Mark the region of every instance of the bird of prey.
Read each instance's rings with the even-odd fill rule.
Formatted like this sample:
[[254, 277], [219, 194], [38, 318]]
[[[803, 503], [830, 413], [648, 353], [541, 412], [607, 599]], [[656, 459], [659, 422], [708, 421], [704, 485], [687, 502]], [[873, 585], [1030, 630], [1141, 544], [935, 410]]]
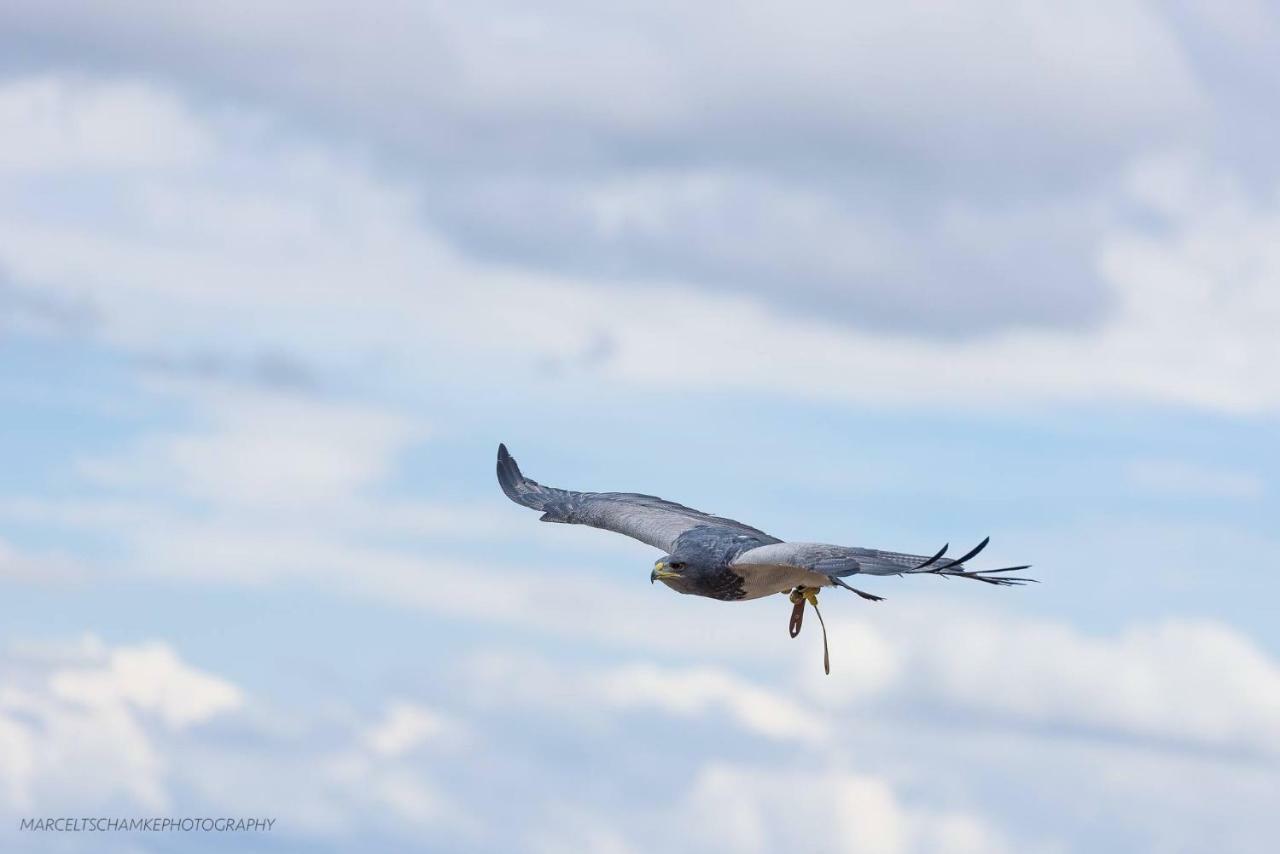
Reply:
[[[816, 605], [819, 588], [838, 586], [872, 602], [883, 598], [851, 587], [844, 579], [857, 575], [890, 575], [923, 574], [980, 581], [991, 585], [1012, 586], [1036, 580], [1005, 574], [1028, 569], [1029, 565], [970, 571], [965, 564], [987, 546], [989, 537], [958, 559], [946, 559], [947, 545], [931, 556], [818, 543], [786, 542], [736, 520], [720, 517], [650, 495], [618, 492], [579, 492], [544, 486], [525, 477], [504, 444], [498, 446], [496, 474], [503, 492], [515, 503], [542, 512], [541, 521], [586, 525], [625, 534], [666, 553], [655, 563], [649, 578], [681, 593], [728, 601], [752, 599], [780, 593], [787, 594], [793, 607], [789, 631], [793, 638], [800, 632], [805, 604], [811, 604], [822, 621]], [[824, 670], [830, 673], [825, 627], [823, 622]]]

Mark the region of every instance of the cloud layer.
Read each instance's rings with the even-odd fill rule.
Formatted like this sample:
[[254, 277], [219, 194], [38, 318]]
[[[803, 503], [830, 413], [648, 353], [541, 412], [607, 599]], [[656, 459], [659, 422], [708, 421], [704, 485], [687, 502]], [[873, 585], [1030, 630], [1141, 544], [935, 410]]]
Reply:
[[[1256, 3], [965, 4], [711, 3], [402, 4], [246, 4], [179, 10], [162, 3], [18, 3], [0, 7], [0, 448], [0, 623], [0, 849], [27, 849], [16, 818], [67, 812], [275, 815], [271, 850], [629, 851], [1271, 851], [1280, 767], [1280, 669], [1266, 560], [1273, 542], [1280, 263], [1280, 120], [1261, 108], [1276, 90], [1275, 13]], [[789, 641], [780, 602], [712, 603], [647, 585], [648, 549], [600, 531], [537, 524], [493, 489], [491, 448], [500, 438], [527, 450], [531, 471], [559, 486], [647, 490], [745, 518], [781, 535], [917, 549], [976, 528], [1047, 583], [1001, 596], [924, 579], [883, 579], [883, 606], [824, 596], [835, 673], [822, 676], [816, 627]], [[120, 835], [98, 847], [132, 852], [154, 843]]]
[[[600, 350], [594, 366], [603, 378], [644, 387], [728, 389], [890, 405], [1137, 400], [1239, 412], [1274, 410], [1280, 391], [1266, 366], [1278, 360], [1272, 329], [1280, 308], [1268, 283], [1277, 275], [1273, 233], [1280, 215], [1270, 200], [1257, 201], [1192, 157], [1164, 157], [1135, 166], [1129, 199], [1165, 221], [1159, 232], [1118, 225], [1101, 235], [1092, 260], [1107, 285], [1110, 311], [1087, 331], [1013, 329], [971, 341], [927, 340], [885, 332], [851, 333], [840, 324], [779, 314], [751, 297], [709, 294], [677, 280], [659, 288], [568, 276], [516, 274], [508, 268], [469, 260], [414, 215], [410, 198], [356, 161], [294, 141], [249, 150], [238, 126], [187, 118], [170, 95], [135, 84], [81, 84], [47, 78], [8, 83], [9, 124], [26, 129], [28, 147], [64, 151], [61, 171], [10, 179], [16, 206], [0, 213], [0, 260], [18, 292], [38, 291], [61, 304], [92, 306], [96, 337], [153, 360], [209, 356], [214, 364], [258, 359], [276, 352], [348, 377], [379, 364], [439, 379], [441, 360], [462, 360], [462, 372], [517, 369], [515, 365], [577, 358], [586, 346]], [[137, 176], [127, 164], [146, 157], [157, 134], [208, 143], [162, 182]], [[111, 227], [75, 221], [31, 201], [53, 190], [83, 196], [77, 208], [111, 210]], [[86, 185], [79, 177], [87, 167], [101, 178]], [[71, 136], [55, 145], [38, 142], [58, 133]]]
[[[934, 4], [854, 5], [815, 0], [781, 12], [771, 4], [626, 4], [608, 13], [575, 1], [534, 10], [500, 1], [468, 12], [438, 5], [378, 4], [357, 35], [340, 6], [277, 7], [269, 14], [248, 3], [176, 17], [164, 4], [136, 3], [107, 15], [86, 3], [54, 22], [38, 4], [9, 4], [4, 19], [33, 59], [176, 80], [218, 103], [266, 108], [328, 135], [371, 143], [422, 184], [421, 207], [448, 241], [484, 263], [516, 263], [548, 273], [656, 284], [679, 278], [715, 291], [764, 299], [773, 309], [824, 317], [868, 331], [968, 334], [1023, 326], [1087, 328], [1106, 315], [1106, 286], [1089, 260], [1118, 210], [1105, 182], [1131, 158], [1150, 150], [1197, 143], [1210, 119], [1191, 49], [1169, 17], [1144, 2], [1008, 9], [981, 1], [939, 12]], [[307, 38], [296, 37], [299, 15], [308, 19]], [[161, 135], [183, 152], [189, 139]]]

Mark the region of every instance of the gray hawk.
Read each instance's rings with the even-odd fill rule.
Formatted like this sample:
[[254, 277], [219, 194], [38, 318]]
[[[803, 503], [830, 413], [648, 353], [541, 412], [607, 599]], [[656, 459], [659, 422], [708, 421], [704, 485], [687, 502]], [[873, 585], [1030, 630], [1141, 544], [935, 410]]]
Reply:
[[[786, 593], [793, 606], [789, 628], [792, 638], [799, 634], [806, 602], [823, 621], [816, 602], [819, 588], [840, 586], [871, 602], [882, 598], [850, 586], [844, 579], [857, 575], [891, 575], [926, 574], [950, 578], [962, 578], [1000, 586], [1012, 586], [1036, 580], [1005, 574], [1028, 569], [1029, 565], [970, 571], [965, 564], [988, 546], [989, 536], [960, 558], [946, 559], [947, 544], [931, 556], [867, 548], [803, 542], [785, 542], [751, 526], [650, 495], [619, 492], [581, 492], [547, 487], [525, 477], [504, 444], [499, 444], [496, 470], [500, 487], [514, 503], [542, 512], [541, 521], [586, 525], [624, 534], [666, 552], [651, 569], [650, 582], [660, 581], [677, 592], [728, 601], [751, 599]], [[825, 626], [823, 622], [824, 670], [829, 671]]]

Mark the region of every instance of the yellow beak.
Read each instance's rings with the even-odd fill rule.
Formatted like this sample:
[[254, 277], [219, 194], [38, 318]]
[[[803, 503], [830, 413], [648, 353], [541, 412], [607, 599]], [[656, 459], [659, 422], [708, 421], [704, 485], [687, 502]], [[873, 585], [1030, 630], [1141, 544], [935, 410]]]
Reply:
[[678, 578], [682, 577], [680, 573], [668, 569], [665, 562], [660, 561], [655, 564], [653, 572], [651, 574], [651, 584], [657, 580], [664, 580], [670, 578]]

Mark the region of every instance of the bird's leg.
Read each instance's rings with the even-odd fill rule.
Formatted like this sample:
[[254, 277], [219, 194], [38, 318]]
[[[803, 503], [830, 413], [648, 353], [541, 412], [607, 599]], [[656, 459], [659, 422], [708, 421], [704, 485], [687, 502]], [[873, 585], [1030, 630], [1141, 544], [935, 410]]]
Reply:
[[829, 659], [829, 651], [824, 621], [818, 607], [818, 589], [798, 586], [790, 593], [788, 598], [794, 604], [790, 624], [790, 633], [793, 638], [799, 634], [802, 624], [805, 602], [813, 606], [814, 610], [818, 617], [822, 631], [824, 652], [824, 671], [828, 676], [830, 672]]
[[855, 593], [864, 599], [871, 601], [883, 601], [883, 597], [877, 596], [852, 587], [845, 582], [840, 578], [836, 576], [828, 576], [829, 580], [834, 584]]

